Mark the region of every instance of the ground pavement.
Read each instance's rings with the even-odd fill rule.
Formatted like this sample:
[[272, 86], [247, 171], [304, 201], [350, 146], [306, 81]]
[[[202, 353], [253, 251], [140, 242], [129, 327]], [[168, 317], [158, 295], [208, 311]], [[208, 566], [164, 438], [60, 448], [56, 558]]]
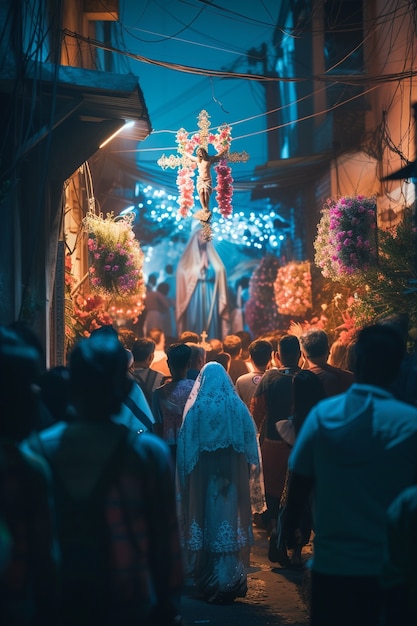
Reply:
[[[248, 574], [248, 593], [244, 599], [239, 599], [230, 605], [210, 605], [201, 600], [192, 597], [192, 590], [187, 588], [183, 599], [182, 610], [185, 626], [203, 625], [216, 626], [308, 626], [308, 578], [304, 569], [283, 568], [270, 562], [267, 557], [268, 543], [266, 532], [254, 526], [255, 544], [252, 550], [251, 565]], [[311, 543], [303, 549], [303, 561], [307, 560], [311, 553]]]

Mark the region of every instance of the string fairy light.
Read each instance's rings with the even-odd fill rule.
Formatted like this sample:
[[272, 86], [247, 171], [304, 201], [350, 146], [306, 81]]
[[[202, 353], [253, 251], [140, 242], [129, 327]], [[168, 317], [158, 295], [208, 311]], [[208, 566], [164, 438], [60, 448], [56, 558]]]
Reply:
[[[212, 225], [213, 233], [213, 239], [219, 241], [226, 241], [249, 251], [260, 253], [268, 250], [278, 252], [283, 242], [287, 238], [290, 228], [290, 224], [284, 221], [278, 228], [276, 224], [280, 217], [274, 209], [267, 209], [259, 211], [236, 211], [231, 217], [225, 218], [221, 215], [217, 207], [213, 207], [213, 213], [217, 216]], [[186, 233], [190, 227], [186, 225], [178, 213], [177, 196], [173, 194], [168, 193], [163, 189], [156, 188], [151, 185], [146, 185], [141, 191], [141, 198], [133, 210], [138, 217], [134, 220], [140, 233], [140, 207], [146, 205], [147, 219], [155, 224], [155, 228], [164, 225], [168, 225], [172, 235]], [[148, 264], [152, 260], [153, 246], [143, 247], [145, 254], [145, 260]]]

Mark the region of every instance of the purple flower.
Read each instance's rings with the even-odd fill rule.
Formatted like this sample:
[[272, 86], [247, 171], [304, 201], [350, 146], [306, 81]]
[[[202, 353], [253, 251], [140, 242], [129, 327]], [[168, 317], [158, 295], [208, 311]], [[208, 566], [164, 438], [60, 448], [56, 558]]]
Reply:
[[107, 264], [107, 265], [104, 266], [104, 270], [108, 272], [109, 271], [111, 270], [111, 266]]

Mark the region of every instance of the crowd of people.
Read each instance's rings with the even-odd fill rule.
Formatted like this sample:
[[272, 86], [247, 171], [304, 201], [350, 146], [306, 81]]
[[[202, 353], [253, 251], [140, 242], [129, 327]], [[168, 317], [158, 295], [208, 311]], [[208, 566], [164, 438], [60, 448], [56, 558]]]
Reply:
[[392, 317], [358, 331], [350, 346], [332, 345], [325, 330], [311, 329], [300, 336], [285, 334], [254, 338], [244, 331], [203, 342], [198, 334], [186, 328], [166, 346], [164, 329], [149, 326], [142, 336], [132, 336], [106, 325], [75, 344], [65, 366], [46, 368], [42, 345], [29, 329], [16, 323], [0, 330], [0, 622], [12, 626], [134, 625], [165, 626], [181, 623], [181, 597], [189, 592], [209, 603], [228, 604], [246, 595], [254, 523], [269, 537], [268, 560], [285, 568], [306, 567], [304, 547], [313, 539], [312, 556], [308, 563], [311, 574], [310, 626], [412, 626], [417, 624], [417, 577], [415, 573], [417, 490], [417, 371], [415, 355], [407, 354], [403, 318]]

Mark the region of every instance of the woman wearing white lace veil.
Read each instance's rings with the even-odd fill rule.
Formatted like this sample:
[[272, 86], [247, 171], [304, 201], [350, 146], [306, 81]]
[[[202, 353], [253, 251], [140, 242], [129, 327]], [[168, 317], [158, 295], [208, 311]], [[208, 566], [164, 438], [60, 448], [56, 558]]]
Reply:
[[259, 483], [257, 494], [259, 507], [264, 506], [260, 481], [260, 461], [255, 424], [247, 408], [237, 394], [231, 380], [222, 365], [216, 362], [209, 362], [203, 367], [198, 376], [184, 409], [183, 423], [178, 436], [177, 463], [180, 500], [180, 513], [183, 535], [184, 558], [188, 575], [193, 578], [197, 591], [209, 602], [229, 602], [246, 595], [247, 587], [246, 568], [249, 564], [250, 548], [253, 544], [251, 494], [256, 493], [249, 483]]

